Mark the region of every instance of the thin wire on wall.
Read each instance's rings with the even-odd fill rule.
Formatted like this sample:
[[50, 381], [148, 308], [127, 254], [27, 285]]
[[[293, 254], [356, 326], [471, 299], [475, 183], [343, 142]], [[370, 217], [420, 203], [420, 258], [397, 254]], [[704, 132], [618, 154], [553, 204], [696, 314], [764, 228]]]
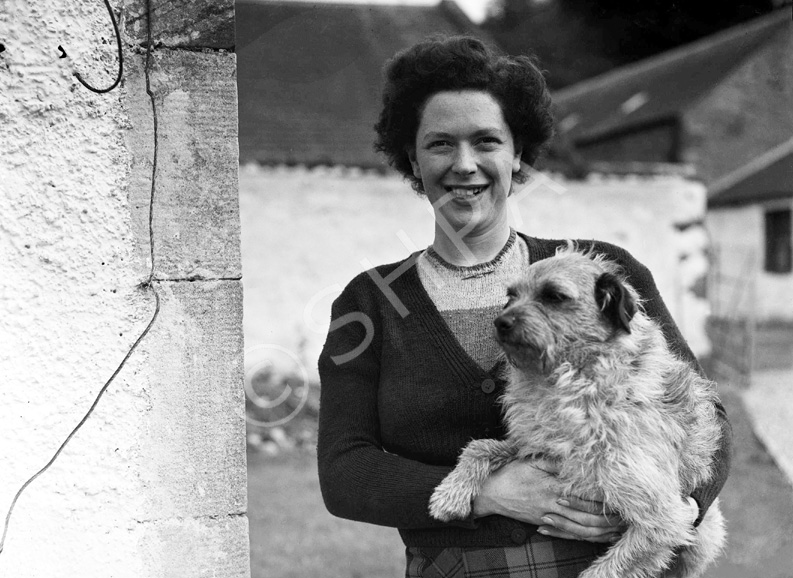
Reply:
[[[119, 66], [117, 76], [112, 85], [107, 88], [102, 89], [98, 89], [92, 86], [83, 79], [77, 70], [74, 73], [75, 78], [85, 87], [93, 92], [100, 94], [112, 91], [119, 83], [123, 75], [123, 53], [120, 35], [116, 19], [108, 0], [104, 0], [105, 5], [109, 13], [114, 30], [117, 44]], [[65, 52], [59, 45], [59, 49], [65, 54]]]
[[[0, 555], [3, 551], [13, 510], [19, 498], [28, 486], [51, 467], [66, 446], [91, 416], [99, 402], [137, 347], [147, 335], [157, 319], [160, 309], [160, 296], [155, 285], [154, 237], [153, 230], [153, 213], [158, 153], [158, 118], [155, 98], [150, 86], [150, 73], [152, 53], [152, 15], [151, 0], [146, 0], [147, 12], [147, 45], [144, 71], [146, 82], [146, 91], [150, 99], [154, 124], [153, 138], [154, 142], [148, 221], [151, 265], [148, 278], [138, 286], [143, 289], [150, 289], [155, 299], [155, 310], [148, 324], [132, 345], [116, 369], [97, 394], [92, 404], [78, 424], [71, 431], [47, 463], [24, 483], [14, 496], [5, 519], [3, 533], [0, 539]], [[104, 89], [97, 89], [87, 84], [76, 71], [74, 75], [80, 83], [90, 90], [97, 93], [107, 93], [114, 89], [120, 82], [123, 72], [123, 63], [121, 39], [117, 24], [108, 0], [104, 0], [112, 21], [117, 41], [119, 60], [118, 76], [111, 87]]]

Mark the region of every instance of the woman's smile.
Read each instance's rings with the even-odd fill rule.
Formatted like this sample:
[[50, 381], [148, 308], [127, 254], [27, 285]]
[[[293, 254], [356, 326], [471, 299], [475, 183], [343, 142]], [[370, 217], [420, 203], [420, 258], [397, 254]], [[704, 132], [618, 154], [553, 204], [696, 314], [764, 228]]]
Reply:
[[430, 97], [424, 105], [416, 137], [415, 149], [408, 152], [415, 177], [421, 179], [425, 193], [432, 204], [442, 228], [450, 227], [455, 231], [465, 230], [467, 235], [481, 235], [497, 229], [507, 229], [506, 200], [511, 190], [513, 175], [520, 167], [520, 150], [516, 146], [498, 101], [488, 92], [476, 90], [438, 92]]
[[486, 183], [482, 185], [447, 185], [444, 187], [448, 193], [457, 199], [467, 200], [474, 199], [486, 190], [488, 186]]

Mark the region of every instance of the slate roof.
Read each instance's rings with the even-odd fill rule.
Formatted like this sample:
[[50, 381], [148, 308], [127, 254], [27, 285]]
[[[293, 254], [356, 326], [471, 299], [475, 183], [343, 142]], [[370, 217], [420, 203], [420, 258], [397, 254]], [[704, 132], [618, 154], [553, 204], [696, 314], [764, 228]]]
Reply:
[[592, 140], [615, 133], [628, 132], [638, 127], [678, 118], [680, 114], [706, 94], [733, 69], [776, 35], [791, 32], [791, 7], [784, 8], [692, 43], [579, 83], [554, 93], [558, 130], [569, 141], [578, 142]]
[[793, 197], [793, 137], [745, 166], [719, 180], [712, 185], [709, 192], [708, 207], [713, 208], [748, 204], [781, 198]]
[[434, 6], [338, 4], [253, 0], [238, 0], [236, 5], [239, 108], [239, 141], [241, 162], [255, 161], [266, 164], [323, 164], [379, 168], [387, 166], [384, 159], [373, 150], [374, 126], [379, 114], [382, 64], [398, 51], [434, 33], [473, 34], [492, 43], [464, 14], [452, 0], [446, 0]]

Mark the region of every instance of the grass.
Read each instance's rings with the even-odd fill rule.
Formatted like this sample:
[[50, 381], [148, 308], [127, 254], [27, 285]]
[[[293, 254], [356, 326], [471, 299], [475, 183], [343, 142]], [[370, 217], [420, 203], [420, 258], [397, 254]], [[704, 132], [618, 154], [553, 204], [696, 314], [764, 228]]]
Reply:
[[[318, 488], [315, 457], [309, 450], [301, 450], [272, 457], [259, 453], [249, 452], [249, 513], [251, 542], [252, 578], [302, 578], [318, 576], [325, 578], [395, 578], [404, 575], [404, 549], [396, 530], [347, 521], [332, 517], [325, 509]], [[704, 578], [793, 578], [793, 488], [751, 430], [749, 419], [741, 403], [739, 390], [726, 386], [719, 389], [733, 426], [735, 446], [732, 472], [722, 493], [722, 506], [728, 522], [729, 542], [726, 552]]]
[[311, 452], [303, 450], [274, 456], [248, 452], [248, 480], [252, 578], [391, 578], [404, 576], [404, 547], [396, 530], [354, 522], [333, 517], [325, 509], [318, 486], [315, 455]]

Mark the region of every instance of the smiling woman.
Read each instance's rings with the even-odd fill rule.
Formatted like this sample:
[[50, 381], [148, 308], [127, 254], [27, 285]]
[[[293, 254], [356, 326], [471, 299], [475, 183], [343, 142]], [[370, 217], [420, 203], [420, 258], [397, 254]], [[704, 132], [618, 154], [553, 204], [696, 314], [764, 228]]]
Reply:
[[451, 264], [469, 266], [489, 261], [504, 247], [510, 232], [507, 222], [506, 199], [515, 183], [525, 182], [527, 175], [521, 169], [521, 162], [532, 166], [553, 134], [550, 96], [542, 74], [533, 59], [527, 56], [504, 57], [473, 38], [459, 37], [420, 43], [398, 55], [387, 67], [382, 110], [376, 127], [377, 137], [375, 147], [386, 154], [390, 163], [410, 181], [417, 192], [428, 196], [436, 216], [434, 250]]
[[495, 244], [500, 249], [506, 242], [509, 232], [506, 220], [506, 200], [511, 190], [513, 174], [519, 172], [521, 151], [516, 145], [498, 102], [487, 92], [467, 90], [463, 91], [437, 93], [427, 100], [416, 135], [416, 146], [409, 149], [408, 153], [414, 177], [421, 180], [423, 189], [436, 213], [435, 250], [452, 263], [467, 265], [465, 256], [457, 250], [454, 240], [443, 228], [447, 222], [455, 232], [467, 228], [467, 238], [481, 240], [495, 234]]
[[[505, 360], [494, 337], [493, 322], [507, 301], [507, 286], [534, 262], [550, 257], [566, 242], [532, 238], [510, 228], [506, 201], [517, 183], [526, 182], [523, 167], [533, 165], [552, 133], [551, 101], [542, 75], [532, 58], [501, 56], [474, 38], [458, 37], [424, 41], [401, 53], [387, 64], [382, 113], [376, 127], [376, 146], [432, 205], [435, 218], [433, 244], [399, 262], [370, 269], [353, 279], [333, 304], [330, 330], [319, 361], [321, 389], [317, 471], [325, 504], [332, 515], [397, 528], [407, 548], [407, 576], [563, 578], [578, 576], [626, 527], [596, 496], [564, 496], [553, 466], [540, 460], [509, 463], [489, 476], [472, 502], [472, 515], [446, 524], [431, 517], [428, 504], [435, 489], [451, 471], [463, 447], [472, 439], [501, 439], [506, 434], [499, 399], [504, 392]], [[617, 246], [594, 242], [593, 250], [620, 264], [642, 297], [647, 313], [661, 323], [672, 349], [693, 364], [697, 363], [663, 304], [648, 270]], [[702, 517], [726, 478], [728, 450], [719, 454], [715, 479], [692, 493]]]

